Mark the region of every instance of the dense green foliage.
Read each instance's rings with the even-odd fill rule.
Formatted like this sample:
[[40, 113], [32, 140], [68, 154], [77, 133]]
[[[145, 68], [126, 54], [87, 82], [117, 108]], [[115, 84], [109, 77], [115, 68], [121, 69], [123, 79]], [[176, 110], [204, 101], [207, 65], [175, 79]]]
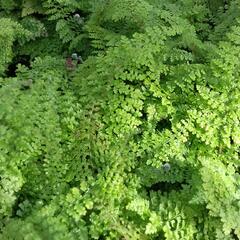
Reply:
[[0, 198], [0, 240], [64, 240], [111, 239], [142, 240], [146, 239], [187, 240], [221, 240], [240, 239], [240, 85], [240, 0], [225, 1], [187, 0], [39, 0], [0, 0]]

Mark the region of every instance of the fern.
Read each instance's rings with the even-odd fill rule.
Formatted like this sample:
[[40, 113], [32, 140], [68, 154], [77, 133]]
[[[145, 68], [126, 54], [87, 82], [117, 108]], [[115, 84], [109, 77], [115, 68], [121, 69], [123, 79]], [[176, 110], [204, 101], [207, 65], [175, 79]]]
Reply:
[[156, 239], [204, 239], [208, 240], [240, 238], [239, 207], [239, 147], [240, 143], [239, 112], [239, 68], [240, 62], [238, 1], [228, 1], [225, 7], [223, 1], [188, 0], [169, 1], [145, 0], [135, 1], [123, 0], [79, 1], [48, 0], [44, 1], [1, 1], [0, 38], [1, 53], [0, 58], [0, 136], [0, 239], [7, 239], [113, 239], [145, 240]]
[[1, 47], [0, 67], [0, 75], [3, 75], [7, 67], [7, 66], [11, 61], [14, 55], [13, 50], [13, 46], [15, 41], [19, 39], [19, 40], [22, 39], [30, 33], [22, 27], [19, 23], [13, 21], [13, 20], [6, 18], [1, 18], [0, 21], [2, 32], [1, 30], [0, 45], [5, 47]]

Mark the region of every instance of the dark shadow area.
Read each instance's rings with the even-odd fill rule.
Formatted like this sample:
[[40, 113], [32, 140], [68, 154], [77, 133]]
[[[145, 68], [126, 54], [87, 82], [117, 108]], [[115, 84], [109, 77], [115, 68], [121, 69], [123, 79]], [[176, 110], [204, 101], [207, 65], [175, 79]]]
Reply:
[[[22, 191], [18, 193], [18, 196], [15, 202], [15, 203], [12, 208], [12, 212], [11, 217], [19, 218], [23, 217], [19, 215], [19, 211], [20, 213], [23, 209], [21, 208], [21, 204], [23, 204], [26, 199], [29, 203], [36, 201], [36, 199], [35, 199], [31, 196], [26, 193], [27, 192]], [[26, 213], [25, 211], [24, 213], [26, 214], [31, 212], [31, 209], [27, 209]]]
[[154, 184], [148, 188], [146, 189], [149, 191], [156, 191], [167, 192], [171, 192], [172, 190], [176, 190], [176, 191], [180, 189], [184, 189], [182, 188], [183, 182], [182, 183], [178, 182], [174, 183], [164, 182], [159, 182]]
[[234, 230], [232, 230], [230, 236], [231, 234], [231, 237], [235, 240], [239, 240], [238, 236], [234, 233]]
[[136, 81], [124, 80], [124, 83], [131, 86], [137, 86], [138, 84], [138, 82]]
[[14, 59], [13, 60], [11, 64], [10, 63], [6, 72], [6, 76], [9, 77], [16, 77], [16, 72], [18, 63], [19, 64], [24, 65], [28, 67], [30, 67], [30, 62], [31, 60], [29, 55], [22, 55], [18, 56]]
[[171, 129], [171, 121], [168, 119], [161, 119], [161, 120], [157, 122], [156, 126], [156, 130], [159, 131], [163, 131], [165, 129]]
[[42, 13], [35, 12], [30, 15], [30, 16], [35, 18], [39, 20], [43, 20], [46, 19], [46, 15]]
[[141, 119], [144, 121], [147, 121], [148, 117], [147, 118], [147, 113], [144, 111], [140, 112], [142, 113]]
[[140, 26], [137, 24], [136, 23], [125, 20], [120, 20], [116, 22], [110, 21], [105, 21], [102, 25], [102, 27], [110, 31], [112, 31], [118, 34], [122, 35], [126, 35], [127, 37], [131, 37], [134, 33], [139, 32], [141, 32]]
[[163, 193], [170, 193], [172, 191], [180, 191], [182, 190], [184, 185], [186, 185], [186, 181], [185, 180], [182, 182], [177, 182], [173, 183], [167, 182], [159, 182], [154, 184], [149, 187], [145, 187], [145, 189], [147, 193], [148, 196], [150, 196], [150, 192], [153, 191], [159, 191]]

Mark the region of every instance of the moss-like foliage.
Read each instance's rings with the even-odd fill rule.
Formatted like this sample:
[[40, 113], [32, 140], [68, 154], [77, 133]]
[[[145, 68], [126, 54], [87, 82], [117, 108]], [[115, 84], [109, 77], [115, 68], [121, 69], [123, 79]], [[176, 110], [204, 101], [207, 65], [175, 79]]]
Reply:
[[1, 0], [0, 25], [4, 29], [0, 34], [0, 75], [0, 210], [0, 239], [7, 240], [50, 240], [124, 239], [128, 240], [160, 239], [173, 240], [194, 239], [223, 240], [240, 238], [240, 174], [240, 159], [240, 5], [238, 1], [170, 0], [165, 1], [151, 0], [98, 0], [83, 0], [7, 1]]

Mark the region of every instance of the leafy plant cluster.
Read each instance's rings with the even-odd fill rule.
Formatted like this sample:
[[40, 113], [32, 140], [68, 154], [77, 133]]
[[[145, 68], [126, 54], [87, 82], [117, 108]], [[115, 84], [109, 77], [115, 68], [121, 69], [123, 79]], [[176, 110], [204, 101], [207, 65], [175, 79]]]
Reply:
[[0, 239], [34, 240], [117, 239], [215, 240], [240, 239], [240, 177], [239, 172], [240, 138], [240, 1], [174, 0], [161, 1], [153, 0], [83, 0], [79, 1], [73, 0], [21, 0], [17, 1], [1, 0], [0, 7], [0, 75]]

